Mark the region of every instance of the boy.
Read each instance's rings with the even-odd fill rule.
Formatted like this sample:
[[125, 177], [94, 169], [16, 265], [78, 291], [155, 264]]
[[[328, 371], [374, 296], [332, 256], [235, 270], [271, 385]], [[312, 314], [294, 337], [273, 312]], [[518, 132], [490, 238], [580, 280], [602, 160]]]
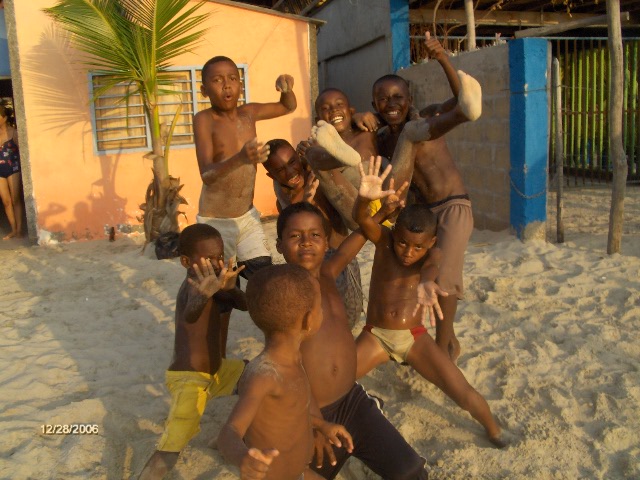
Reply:
[[[281, 74], [276, 81], [276, 90], [281, 92], [280, 101], [275, 103], [237, 105], [241, 89], [240, 77], [236, 64], [228, 57], [216, 56], [205, 63], [202, 70], [201, 94], [210, 99], [211, 107], [196, 114], [194, 118], [194, 132], [197, 160], [203, 184], [199, 202], [199, 212], [196, 218], [198, 223], [207, 223], [219, 230], [224, 240], [226, 260], [237, 256], [238, 264], [247, 266], [243, 275], [247, 277], [257, 270], [272, 263], [265, 235], [260, 222], [260, 214], [253, 205], [256, 171], [256, 165], [265, 161], [268, 154], [268, 148], [256, 140], [256, 122], [281, 116], [294, 111], [297, 105], [293, 88], [293, 77]], [[224, 342], [223, 357], [225, 356], [230, 307], [222, 305], [221, 331]]]
[[322, 322], [322, 310], [319, 284], [304, 268], [294, 265], [277, 265], [260, 271], [251, 277], [247, 286], [248, 310], [254, 322], [265, 334], [265, 349], [248, 365], [239, 386], [239, 399], [219, 435], [218, 444], [225, 459], [240, 468], [241, 478], [255, 479], [262, 478], [278, 480], [321, 479], [309, 469], [314, 447], [313, 430], [318, 431], [334, 444], [341, 446], [343, 442], [348, 450], [352, 449], [351, 437], [343, 427], [327, 423], [320, 418], [318, 409], [311, 395], [308, 379], [302, 364], [300, 344], [317, 332]]
[[[359, 179], [358, 164], [371, 156], [377, 155], [376, 138], [375, 133], [354, 129], [352, 125], [352, 116], [354, 112], [346, 95], [341, 90], [334, 88], [326, 88], [316, 99], [315, 105], [317, 125], [312, 128], [313, 144], [309, 142], [301, 142], [298, 146], [298, 153], [305, 158], [320, 181], [322, 190], [342, 217], [346, 225], [354, 231], [357, 227], [351, 217], [352, 206], [356, 196]], [[380, 207], [378, 203], [376, 210]]]
[[[462, 274], [465, 250], [473, 228], [471, 204], [462, 179], [444, 139], [440, 136], [434, 136], [428, 141], [420, 143], [411, 151], [393, 152], [401, 147], [398, 140], [408, 120], [408, 113], [412, 100], [407, 83], [403, 78], [395, 76], [385, 76], [375, 82], [373, 88], [373, 100], [374, 108], [389, 127], [378, 136], [378, 148], [381, 155], [393, 157], [393, 172], [391, 176], [397, 182], [410, 181], [413, 187], [412, 191], [417, 202], [427, 204], [438, 218], [437, 243], [444, 253], [437, 284], [450, 295], [440, 298], [439, 303], [445, 318], [436, 324], [436, 342], [455, 363], [460, 354], [460, 346], [454, 332], [453, 323], [457, 308], [457, 300], [463, 297], [463, 283]], [[450, 116], [458, 110], [458, 123], [478, 118], [481, 111], [481, 90], [476, 81], [459, 71], [457, 75], [439, 42], [426, 33], [428, 53], [442, 65], [455, 97], [442, 104], [428, 107], [420, 113], [429, 119]]]
[[[330, 258], [348, 234], [347, 228], [344, 224], [340, 215], [326, 198], [322, 192], [317, 190], [318, 182], [313, 173], [307, 166], [303, 165], [298, 155], [290, 143], [280, 138], [267, 142], [269, 149], [268, 159], [263, 164], [267, 171], [267, 175], [274, 180], [274, 189], [277, 199], [276, 205], [279, 212], [290, 204], [302, 201], [306, 201], [318, 206], [330, 228], [329, 241], [329, 249], [324, 258]], [[358, 261], [355, 257], [340, 274], [336, 280], [336, 285], [346, 307], [350, 328], [358, 321], [363, 310], [363, 296]]]
[[376, 174], [380, 161], [379, 157], [377, 162], [370, 161], [368, 176], [360, 166], [362, 181], [354, 208], [354, 218], [360, 226], [365, 237], [374, 243], [376, 248], [372, 268], [367, 323], [357, 340], [357, 378], [361, 377], [377, 366], [390, 360], [409, 364], [426, 379], [438, 387], [484, 426], [490, 441], [500, 448], [507, 446], [500, 436], [501, 430], [494, 419], [484, 398], [469, 385], [461, 372], [442, 350], [438, 348], [428, 333], [415, 309], [418, 286], [421, 280], [426, 280], [432, 290], [438, 290], [434, 282], [437, 276], [440, 251], [435, 247], [436, 218], [425, 205], [411, 205], [401, 211], [392, 230], [376, 223], [368, 216], [368, 205], [371, 200], [382, 198], [389, 194], [381, 189], [384, 180], [389, 173], [389, 166], [380, 177]]
[[[418, 455], [383, 415], [376, 401], [366, 393], [362, 387], [356, 383], [356, 349], [355, 342], [347, 323], [345, 309], [335, 285], [335, 279], [362, 247], [367, 239], [356, 231], [343, 241], [335, 255], [328, 260], [323, 260], [328, 244], [322, 213], [315, 206], [302, 202], [291, 205], [283, 210], [277, 221], [277, 249], [284, 257], [286, 262], [302, 266], [319, 281], [322, 300], [323, 320], [318, 333], [302, 344], [301, 350], [303, 363], [308, 375], [312, 393], [320, 408], [324, 419], [344, 426], [353, 438], [353, 454], [384, 479], [426, 479], [425, 460]], [[343, 448], [334, 449], [331, 445], [323, 444], [322, 438], [316, 437], [316, 456], [311, 468], [327, 479], [334, 479], [351, 453]]]
[[195, 224], [187, 227], [180, 233], [178, 250], [181, 264], [188, 272], [178, 292], [175, 316], [175, 336], [173, 361], [166, 372], [166, 382], [172, 397], [172, 401], [164, 432], [156, 451], [146, 464], [140, 476], [141, 480], [163, 478], [175, 465], [180, 452], [199, 431], [199, 423], [208, 400], [220, 396], [231, 395], [244, 368], [244, 362], [240, 360], [228, 360], [222, 357], [222, 337], [219, 323], [220, 317], [219, 308], [212, 296], [218, 292], [223, 293], [228, 301], [237, 309], [246, 310], [245, 294], [236, 287], [237, 276], [244, 268], [233, 269], [231, 259], [226, 267], [223, 260], [223, 241], [217, 229], [205, 224]]

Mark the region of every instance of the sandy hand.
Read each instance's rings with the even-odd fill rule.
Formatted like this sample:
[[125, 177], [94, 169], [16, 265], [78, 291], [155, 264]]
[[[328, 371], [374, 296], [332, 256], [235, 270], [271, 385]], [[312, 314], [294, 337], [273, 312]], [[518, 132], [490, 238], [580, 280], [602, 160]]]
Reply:
[[[402, 186], [393, 193], [386, 197], [384, 201], [382, 202], [380, 211], [381, 211], [385, 219], [397, 216], [400, 210], [405, 207], [405, 200], [401, 200], [405, 191], [409, 187], [409, 182], [405, 181]], [[389, 190], [394, 190], [394, 185], [395, 181], [392, 177], [389, 182]]]
[[348, 166], [355, 166], [361, 164], [361, 158], [359, 153], [347, 144], [344, 141], [332, 125], [320, 119], [316, 126], [312, 127], [312, 138], [332, 156], [341, 163]]
[[378, 176], [379, 171], [382, 159], [380, 156], [376, 157], [372, 156], [369, 162], [368, 174], [366, 175], [361, 163], [358, 164], [361, 177], [361, 181], [358, 195], [363, 198], [370, 200], [374, 200], [384, 198], [396, 192], [390, 189], [391, 190], [382, 191], [382, 186], [384, 181], [391, 171], [392, 166], [388, 165], [386, 169]]
[[196, 262], [192, 267], [196, 275], [196, 280], [189, 278], [187, 279], [189, 284], [197, 290], [199, 294], [207, 298], [211, 297], [221, 289], [221, 282], [218, 276], [216, 276], [214, 267], [209, 258], [201, 258], [201, 263], [200, 267]]
[[436, 327], [436, 318], [443, 321], [443, 314], [438, 301], [438, 296], [447, 297], [448, 293], [444, 291], [433, 281], [426, 281], [418, 284], [417, 291], [417, 304], [413, 313], [414, 317], [422, 309], [423, 321], [428, 317], [432, 327]]
[[283, 74], [278, 77], [276, 81], [276, 90], [283, 93], [287, 93], [293, 90], [294, 80], [292, 76], [287, 74]]
[[425, 34], [426, 47], [429, 58], [436, 59], [442, 58], [442, 57], [446, 56], [446, 52], [436, 37], [431, 37], [430, 33], [428, 30]]
[[253, 138], [244, 145], [241, 152], [246, 160], [250, 163], [254, 164], [263, 163], [267, 160], [269, 155], [270, 149], [268, 145], [264, 145], [262, 142], [258, 142], [257, 138]]
[[475, 121], [481, 116], [482, 108], [482, 92], [481, 87], [477, 80], [460, 70], [457, 71], [460, 82], [460, 89], [458, 95], [458, 106], [466, 117], [471, 121]]
[[218, 276], [221, 286], [221, 290], [227, 291], [232, 290], [236, 287], [236, 283], [239, 273], [245, 269], [245, 265], [238, 267], [234, 267], [234, 261], [235, 257], [229, 259], [228, 264], [225, 266], [221, 260], [220, 263], [221, 270]]
[[275, 449], [269, 449], [261, 450], [254, 448], [250, 448], [247, 453], [243, 458], [240, 464], [240, 479], [261, 479], [266, 478], [266, 476], [273, 459], [279, 455], [279, 451]]

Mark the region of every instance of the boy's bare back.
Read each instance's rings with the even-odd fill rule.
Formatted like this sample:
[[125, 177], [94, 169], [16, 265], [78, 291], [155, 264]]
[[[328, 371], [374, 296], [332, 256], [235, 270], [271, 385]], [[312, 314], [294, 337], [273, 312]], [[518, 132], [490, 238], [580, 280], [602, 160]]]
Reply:
[[239, 384], [239, 395], [251, 395], [254, 391], [268, 389], [268, 394], [264, 396], [257, 412], [245, 436], [245, 441], [249, 447], [263, 450], [275, 448], [279, 451], [279, 455], [272, 462], [265, 478], [281, 480], [297, 480], [298, 476], [292, 476], [290, 472], [300, 472], [305, 470], [311, 459], [313, 452], [313, 433], [309, 414], [310, 396], [309, 383], [301, 364], [284, 365], [271, 359], [265, 352], [249, 363]]

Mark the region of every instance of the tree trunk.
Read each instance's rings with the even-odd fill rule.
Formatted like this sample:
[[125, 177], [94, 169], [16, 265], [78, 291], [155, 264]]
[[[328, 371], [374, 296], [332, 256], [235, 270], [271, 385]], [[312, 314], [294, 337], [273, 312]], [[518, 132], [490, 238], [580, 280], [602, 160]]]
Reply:
[[622, 139], [623, 91], [623, 69], [622, 46], [620, 15], [620, 0], [607, 0], [608, 32], [608, 45], [610, 58], [611, 78], [609, 93], [609, 155], [613, 165], [613, 180], [608, 237], [607, 254], [620, 253], [623, 224], [624, 202], [628, 167]]
[[473, 0], [465, 0], [464, 3], [466, 20], [467, 22], [467, 51], [471, 51], [477, 49], [476, 42], [475, 22], [474, 13]]

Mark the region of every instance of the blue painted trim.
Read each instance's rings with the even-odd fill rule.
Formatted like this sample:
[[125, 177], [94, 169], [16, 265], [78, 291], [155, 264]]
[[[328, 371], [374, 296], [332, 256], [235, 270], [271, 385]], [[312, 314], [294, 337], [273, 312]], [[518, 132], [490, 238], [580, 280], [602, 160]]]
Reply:
[[409, 8], [409, 0], [390, 0], [390, 22], [392, 53], [392, 66], [394, 73], [402, 68], [407, 68], [410, 64]]
[[546, 222], [548, 146], [548, 108], [547, 79], [548, 43], [546, 39], [527, 38], [509, 41], [510, 106], [510, 159], [511, 163], [510, 174], [510, 223], [518, 237], [522, 239], [526, 227], [533, 222]]

